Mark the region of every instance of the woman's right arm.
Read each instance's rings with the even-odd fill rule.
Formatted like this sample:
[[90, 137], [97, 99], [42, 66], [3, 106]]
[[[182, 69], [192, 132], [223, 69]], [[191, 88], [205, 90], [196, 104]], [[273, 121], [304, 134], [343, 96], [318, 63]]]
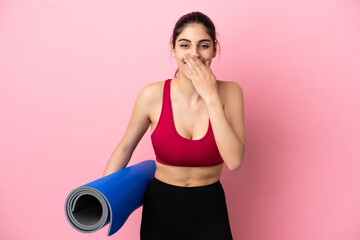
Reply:
[[126, 167], [132, 155], [134, 150], [141, 139], [147, 130], [150, 124], [149, 111], [151, 108], [153, 92], [152, 92], [154, 88], [150, 84], [142, 89], [136, 99], [130, 120], [127, 128], [120, 142], [113, 152], [110, 158], [104, 171], [103, 176], [109, 175]]

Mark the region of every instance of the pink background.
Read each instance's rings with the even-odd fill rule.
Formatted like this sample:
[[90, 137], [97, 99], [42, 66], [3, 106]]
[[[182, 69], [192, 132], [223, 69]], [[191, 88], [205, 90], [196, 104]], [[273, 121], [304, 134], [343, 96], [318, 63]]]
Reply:
[[[65, 198], [72, 189], [100, 177], [112, 152], [120, 141], [127, 126], [136, 96], [146, 84], [172, 78], [177, 68], [176, 61], [171, 57], [169, 42], [176, 20], [190, 11], [202, 11], [213, 20], [217, 28], [221, 50], [211, 66], [218, 79], [238, 82], [244, 90], [247, 146], [243, 167], [232, 173], [225, 166], [221, 180], [225, 191], [234, 239], [266, 240], [351, 240], [360, 239], [360, 156], [359, 149], [360, 125], [360, 2], [353, 0], [305, 0], [289, 1], [281, 0], [207, 1], [98, 1], [2, 0], [0, 4], [0, 160], [0, 238], [8, 240], [17, 239], [107, 239], [108, 226], [92, 234], [79, 233], [69, 225], [64, 214]], [[111, 239], [139, 239], [139, 233], [142, 208], [138, 208], [123, 226]], [[129, 166], [147, 159], [154, 159], [149, 129], [133, 154]]]

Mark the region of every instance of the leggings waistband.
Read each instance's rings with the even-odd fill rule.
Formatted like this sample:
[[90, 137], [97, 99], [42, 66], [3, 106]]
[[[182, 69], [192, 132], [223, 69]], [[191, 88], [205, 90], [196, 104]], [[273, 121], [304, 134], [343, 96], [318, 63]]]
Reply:
[[220, 180], [210, 184], [201, 186], [193, 186], [189, 187], [173, 185], [162, 181], [154, 177], [153, 178], [151, 182], [153, 184], [154, 184], [162, 189], [169, 191], [185, 193], [192, 193], [190, 194], [197, 193], [201, 193], [208, 192], [212, 190], [223, 190]]

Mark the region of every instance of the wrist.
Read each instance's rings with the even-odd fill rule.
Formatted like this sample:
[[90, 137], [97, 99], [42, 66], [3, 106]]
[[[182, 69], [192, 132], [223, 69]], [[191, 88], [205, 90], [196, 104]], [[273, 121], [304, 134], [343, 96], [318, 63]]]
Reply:
[[210, 97], [206, 99], [205, 100], [206, 105], [213, 105], [220, 104], [221, 102], [219, 95], [217, 94], [218, 93], [214, 94]]

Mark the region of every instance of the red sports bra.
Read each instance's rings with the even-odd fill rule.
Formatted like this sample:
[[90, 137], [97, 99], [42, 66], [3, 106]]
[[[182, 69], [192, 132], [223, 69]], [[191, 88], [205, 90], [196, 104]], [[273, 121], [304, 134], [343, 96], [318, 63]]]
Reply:
[[188, 139], [181, 136], [177, 131], [174, 124], [171, 104], [170, 91], [170, 84], [172, 79], [167, 79], [164, 84], [162, 107], [160, 117], [156, 128], [151, 135], [151, 139], [157, 161], [163, 164], [169, 165], [194, 167], [201, 166], [210, 166], [220, 164], [224, 162], [218, 150], [213, 133], [209, 118], [208, 128], [207, 132], [203, 138], [195, 140]]

